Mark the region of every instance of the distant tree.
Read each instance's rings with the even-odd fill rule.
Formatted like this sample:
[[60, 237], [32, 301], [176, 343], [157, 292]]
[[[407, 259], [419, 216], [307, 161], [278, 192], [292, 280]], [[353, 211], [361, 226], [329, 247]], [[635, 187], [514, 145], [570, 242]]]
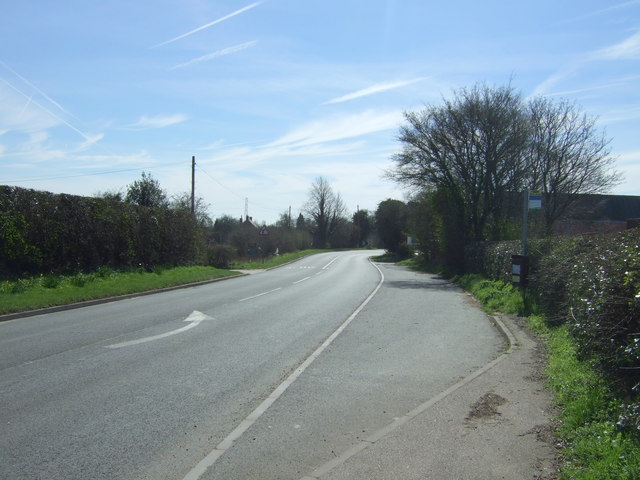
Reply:
[[311, 223], [308, 224], [314, 239], [314, 245], [319, 248], [326, 248], [329, 244], [331, 237], [335, 232], [339, 224], [340, 219], [346, 215], [346, 208], [340, 195], [335, 193], [327, 180], [322, 177], [318, 177], [314, 182], [309, 193], [309, 198], [305, 205], [304, 209], [311, 219]]
[[160, 186], [159, 182], [150, 175], [143, 172], [141, 178], [128, 186], [125, 198], [125, 202], [136, 205], [150, 207], [166, 208], [169, 204], [166, 193]]
[[286, 212], [281, 213], [279, 218], [276, 224], [277, 227], [285, 229], [290, 230], [294, 227], [292, 219], [289, 210], [284, 211]]
[[296, 225], [295, 225], [297, 230], [307, 230], [306, 220], [305, 219], [302, 213], [300, 213], [296, 221]]
[[378, 235], [383, 247], [387, 250], [391, 252], [397, 253], [405, 239], [405, 232], [407, 224], [407, 207], [405, 203], [399, 200], [387, 199], [379, 204], [375, 213], [375, 218]]
[[466, 89], [456, 92], [454, 99], [445, 101], [443, 106], [428, 106], [424, 111], [404, 113], [408, 124], [401, 126], [399, 138], [403, 145], [402, 151], [394, 157], [396, 168], [389, 172], [389, 176], [400, 184], [420, 190], [446, 190], [452, 207], [459, 208], [459, 213], [464, 219], [463, 225], [469, 230], [460, 234], [479, 241], [485, 238], [488, 224], [501, 215], [506, 193], [522, 190], [525, 171], [524, 153], [529, 137], [529, 126], [520, 95], [510, 87], [493, 88], [477, 85], [471, 89]]
[[[205, 201], [203, 197], [197, 196], [194, 198], [195, 216], [198, 223], [201, 227], [213, 227], [213, 222], [208, 213], [208, 208], [209, 206]], [[191, 211], [191, 195], [188, 191], [183, 193], [173, 196], [170, 205], [171, 208], [178, 210]]]
[[531, 139], [527, 158], [529, 185], [532, 190], [542, 192], [545, 204], [543, 210], [547, 232], [551, 231], [554, 222], [563, 215], [570, 205], [574, 203], [578, 194], [589, 194], [606, 193], [621, 180], [620, 174], [612, 170], [614, 158], [610, 156], [609, 141], [597, 128], [595, 119], [581, 112], [577, 106], [566, 101], [555, 103], [548, 98], [541, 97], [531, 100], [528, 105], [531, 128]]
[[355, 244], [359, 247], [364, 246], [368, 240], [372, 232], [373, 228], [373, 219], [368, 210], [364, 209], [365, 210], [359, 210], [353, 214], [352, 220], [355, 230], [356, 236], [356, 240]]
[[231, 236], [235, 231], [239, 229], [241, 225], [241, 221], [235, 218], [228, 215], [223, 215], [215, 220], [213, 228], [214, 233], [214, 237], [217, 243], [222, 244], [228, 244], [231, 240]]
[[112, 190], [110, 191], [98, 192], [93, 196], [108, 201], [120, 202], [124, 201], [124, 196], [121, 190]]

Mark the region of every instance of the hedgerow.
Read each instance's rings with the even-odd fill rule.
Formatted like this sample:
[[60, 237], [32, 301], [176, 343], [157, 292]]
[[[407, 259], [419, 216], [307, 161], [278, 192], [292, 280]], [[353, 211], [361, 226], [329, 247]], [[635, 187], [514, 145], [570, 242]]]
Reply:
[[[627, 402], [622, 407], [617, 427], [640, 436], [640, 227], [623, 233], [574, 237], [560, 237], [532, 241], [529, 246], [530, 262], [530, 278], [527, 291], [550, 324], [566, 324], [576, 342], [578, 356], [594, 365]], [[469, 246], [466, 252], [467, 271], [479, 273], [493, 279], [508, 281], [512, 254], [520, 253], [520, 242], [494, 242]]]
[[194, 217], [189, 211], [166, 208], [152, 208], [133, 205], [114, 200], [58, 194], [0, 185], [0, 279], [45, 273], [63, 273], [83, 271], [93, 271], [101, 267], [124, 269], [142, 266], [150, 270], [157, 265], [187, 265], [195, 262], [201, 250], [201, 232]]

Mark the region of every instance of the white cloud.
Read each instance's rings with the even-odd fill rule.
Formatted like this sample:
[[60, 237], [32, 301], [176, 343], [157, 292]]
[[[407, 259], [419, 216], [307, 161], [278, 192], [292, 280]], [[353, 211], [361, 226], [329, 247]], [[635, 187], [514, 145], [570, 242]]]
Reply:
[[532, 93], [532, 96], [547, 94], [556, 84], [574, 75], [589, 65], [599, 61], [632, 60], [640, 58], [640, 32], [637, 32], [624, 40], [614, 45], [600, 49], [590, 53], [581, 56], [574, 61], [569, 63], [563, 68], [553, 74], [536, 86]]
[[611, 6], [584, 14], [567, 20], [560, 23], [570, 23], [575, 22], [589, 18], [606, 14], [640, 4], [640, 0], [631, 0], [615, 5]]
[[142, 149], [136, 153], [122, 155], [114, 154], [105, 154], [99, 155], [95, 154], [87, 155], [76, 155], [74, 158], [79, 162], [85, 163], [84, 164], [83, 168], [91, 169], [98, 168], [104, 168], [104, 164], [105, 164], [111, 167], [117, 165], [126, 165], [135, 166], [139, 168], [151, 165], [155, 163], [154, 159], [146, 149]]
[[339, 103], [375, 94], [399, 88], [425, 80], [427, 77], [416, 78], [416, 79], [394, 82], [386, 82], [375, 84], [371, 86], [327, 101], [325, 104], [332, 104]]
[[640, 32], [635, 33], [624, 40], [612, 46], [599, 50], [594, 53], [594, 58], [598, 60], [621, 60], [636, 59], [640, 58]]
[[254, 46], [259, 42], [256, 41], [251, 41], [216, 51], [211, 53], [191, 60], [174, 66], [168, 70], [174, 70], [182, 68], [206, 61], [210, 60], [235, 53], [250, 48]]
[[160, 115], [152, 116], [142, 115], [138, 121], [127, 126], [127, 128], [137, 130], [142, 130], [162, 128], [177, 124], [186, 121], [188, 117], [183, 114], [175, 114], [171, 115]]

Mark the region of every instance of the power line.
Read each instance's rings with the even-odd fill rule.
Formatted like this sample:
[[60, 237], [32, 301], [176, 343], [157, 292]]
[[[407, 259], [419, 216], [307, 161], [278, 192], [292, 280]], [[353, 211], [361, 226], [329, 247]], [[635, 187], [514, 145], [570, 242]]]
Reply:
[[[236, 192], [222, 183], [217, 179], [211, 175], [200, 166], [196, 164], [196, 169], [203, 173], [217, 184], [232, 194], [240, 199], [244, 199], [245, 201], [249, 198], [245, 195], [242, 195]], [[261, 210], [273, 213], [275, 212], [282, 213], [278, 210], [254, 203], [249, 200], [248, 203], [254, 207]]]
[[[139, 168], [133, 168], [87, 173], [67, 175], [55, 176], [32, 177], [30, 178], [15, 180], [10, 180], [2, 181], [8, 184], [21, 183], [25, 183], [39, 181], [54, 180], [76, 178], [81, 177], [107, 175], [110, 174], [127, 172], [144, 170], [144, 168], [137, 167]], [[157, 170], [183, 164], [185, 162], [181, 162], [177, 163], [163, 164], [152, 168], [148, 170]]]

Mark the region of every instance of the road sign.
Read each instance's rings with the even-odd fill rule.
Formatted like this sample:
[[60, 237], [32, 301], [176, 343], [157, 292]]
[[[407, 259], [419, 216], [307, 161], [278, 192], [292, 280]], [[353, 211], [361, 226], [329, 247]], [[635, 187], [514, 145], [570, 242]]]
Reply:
[[269, 234], [269, 232], [266, 226], [267, 225], [263, 226], [259, 232], [259, 235], [262, 236], [268, 236]]
[[537, 210], [542, 208], [542, 195], [538, 193], [533, 193], [529, 195], [529, 209], [532, 210]]

